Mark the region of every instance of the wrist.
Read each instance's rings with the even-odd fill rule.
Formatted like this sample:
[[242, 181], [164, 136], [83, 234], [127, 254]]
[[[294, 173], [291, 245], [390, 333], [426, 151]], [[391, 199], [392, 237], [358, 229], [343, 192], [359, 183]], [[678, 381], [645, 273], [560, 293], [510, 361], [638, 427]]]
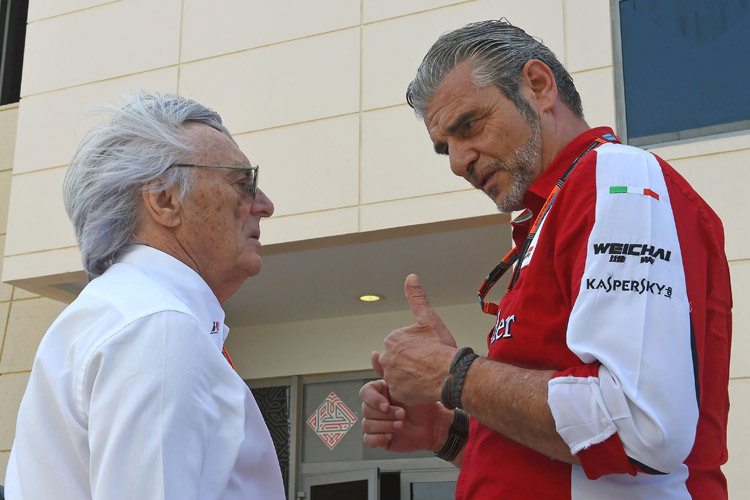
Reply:
[[[434, 381], [438, 384], [436, 388], [437, 391], [433, 400], [440, 401], [442, 400], [442, 389], [445, 377], [450, 375], [449, 368], [456, 354], [458, 353], [459, 349], [452, 347], [448, 347], [443, 349], [435, 356], [434, 367], [439, 367], [439, 372], [436, 372]], [[431, 390], [436, 389], [433, 384]]]
[[440, 400], [444, 407], [450, 410], [456, 408], [463, 409], [461, 399], [464, 383], [469, 369], [471, 365], [478, 357], [470, 347], [465, 347], [458, 350], [450, 364], [448, 374], [443, 381]]
[[436, 453], [443, 448], [448, 438], [450, 428], [454, 420], [454, 411], [446, 409], [437, 403], [441, 410], [439, 415], [435, 420], [435, 425], [433, 429], [433, 437], [432, 444], [429, 449], [431, 452]]
[[454, 409], [452, 423], [449, 428], [446, 440], [440, 450], [435, 453], [437, 457], [450, 462], [454, 461], [464, 447], [469, 435], [469, 429], [470, 419], [469, 414], [460, 409]]

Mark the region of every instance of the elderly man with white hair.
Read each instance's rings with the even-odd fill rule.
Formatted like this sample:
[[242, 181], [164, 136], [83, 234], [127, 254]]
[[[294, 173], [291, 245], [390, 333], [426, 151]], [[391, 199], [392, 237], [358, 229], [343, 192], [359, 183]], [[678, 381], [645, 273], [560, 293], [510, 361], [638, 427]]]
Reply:
[[258, 170], [239, 149], [217, 113], [187, 98], [137, 93], [108, 123], [93, 131], [80, 146], [68, 170], [63, 188], [66, 209], [73, 223], [89, 283], [76, 300], [53, 323], [40, 344], [19, 413], [16, 435], [7, 471], [5, 493], [8, 500], [54, 498], [99, 499], [137, 498], [281, 500], [286, 497], [272, 441], [251, 392], [235, 371], [223, 344], [228, 332], [221, 304], [261, 269], [259, 220], [273, 214], [273, 203], [257, 186]]

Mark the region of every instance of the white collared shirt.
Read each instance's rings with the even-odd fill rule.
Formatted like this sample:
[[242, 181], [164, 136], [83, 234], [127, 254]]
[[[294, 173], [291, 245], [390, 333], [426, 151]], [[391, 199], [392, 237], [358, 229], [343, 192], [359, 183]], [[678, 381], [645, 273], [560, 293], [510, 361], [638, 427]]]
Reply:
[[50, 327], [39, 347], [19, 413], [15, 439], [6, 474], [6, 499], [237, 499], [282, 500], [285, 496], [279, 466], [271, 438], [250, 390], [222, 355], [221, 349], [229, 329], [224, 325], [224, 314], [214, 294], [200, 276], [182, 262], [160, 251], [135, 244], [100, 277], [92, 281]]

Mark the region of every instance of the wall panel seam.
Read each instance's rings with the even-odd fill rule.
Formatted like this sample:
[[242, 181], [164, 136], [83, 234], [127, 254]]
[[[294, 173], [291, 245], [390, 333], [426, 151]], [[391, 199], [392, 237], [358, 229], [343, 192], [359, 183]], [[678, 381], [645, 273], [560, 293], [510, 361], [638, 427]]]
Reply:
[[230, 56], [281, 45], [319, 37], [335, 33], [358, 29], [360, 25], [351, 25], [345, 27], [298, 37], [246, 48], [194, 59], [187, 60], [180, 63], [186, 65], [198, 63], [227, 56]]
[[243, 135], [285, 128], [286, 127], [309, 124], [322, 121], [346, 117], [359, 115], [361, 111], [355, 111], [351, 112], [306, 120], [296, 122], [292, 122], [279, 125], [275, 125], [267, 127], [241, 131], [231, 134], [235, 138]]
[[71, 246], [60, 247], [48, 249], [36, 250], [32, 251], [13, 254], [5, 254], [5, 258], [12, 257], [17, 257], [36, 254], [40, 254], [44, 253], [71, 249], [78, 248], [77, 245], [69, 245]]
[[130, 77], [167, 69], [176, 68], [179, 64], [172, 64], [168, 65], [156, 67], [130, 73], [123, 74], [97, 80], [88, 81], [62, 87], [49, 89], [28, 94], [22, 95], [21, 99], [49, 94], [102, 83], [109, 82]]
[[[673, 162], [683, 160], [695, 159], [700, 158], [707, 158], [713, 156], [717, 156], [725, 154], [741, 152], [746, 151], [750, 151], [750, 148], [746, 147], [742, 147], [735, 149], [730, 149], [712, 152], [702, 153], [697, 154], [689, 156], [673, 157], [669, 157], [669, 162]], [[655, 146], [650, 149], [656, 149], [662, 146]]]
[[69, 15], [77, 14], [83, 12], [96, 9], [102, 7], [108, 6], [113, 4], [122, 2], [124, 0], [112, 0], [112, 1], [103, 3], [96, 5], [63, 13], [55, 15], [32, 20], [28, 21], [28, 25], [32, 25], [32, 24], [50, 20], [68, 16]]
[[573, 76], [589, 73], [605, 69], [611, 69], [615, 67], [611, 63], [610, 65], [606, 65], [589, 68], [584, 69], [569, 73]]
[[[0, 343], [0, 362], [2, 361], [2, 357], [4, 352], [4, 345], [8, 335], [8, 328], [10, 313], [13, 305], [13, 301], [11, 299], [6, 315], [5, 319], [3, 323], [3, 330], [2, 343]], [[15, 293], [15, 286], [13, 291]], [[13, 294], [12, 292], [11, 298]]]
[[567, 0], [562, 0], [562, 13], [563, 35], [563, 45], [564, 57], [563, 66], [567, 69], [569, 65], [568, 58], [568, 32], [567, 9]]
[[176, 93], [180, 96], [181, 71], [182, 67], [182, 50], [183, 34], [184, 22], [185, 0], [181, 0], [180, 11], [180, 16], [178, 48], [177, 61], [178, 61], [177, 68], [177, 80]]
[[58, 170], [62, 168], [67, 168], [68, 164], [62, 164], [64, 165], [59, 165], [41, 168], [38, 169], [13, 173], [13, 177], [19, 177], [25, 175], [41, 172]]
[[1, 373], [0, 375], [4, 376], [11, 375], [30, 374], [31, 372], [30, 368], [29, 370], [17, 371], [10, 371]]
[[[363, 26], [364, 16], [364, 0], [360, 0], [360, 14], [359, 39], [360, 43], [359, 50], [359, 92], [358, 115], [358, 175], [357, 184], [358, 188], [357, 199], [357, 207], [361, 206], [362, 200], [362, 192], [363, 188], [362, 183], [363, 174], [362, 169], [363, 154], [362, 150], [363, 134], [363, 85], [364, 51], [364, 30]], [[361, 211], [358, 207], [357, 214], [357, 223], [356, 230], [360, 232], [362, 225], [362, 216]]]
[[413, 16], [425, 14], [425, 13], [447, 9], [462, 5], [473, 3], [478, 3], [482, 0], [468, 0], [464, 1], [455, 2], [450, 4], [422, 10], [408, 13], [376, 20], [364, 23], [364, 26], [368, 26], [373, 25], [379, 23], [392, 21], [401, 19]]
[[[33, 300], [37, 300], [42, 298], [42, 296], [36, 295], [38, 296], [24, 297], [14, 298], [12, 301], [13, 303], [27, 301]], [[14, 295], [16, 290], [18, 290], [18, 287], [14, 287]]]

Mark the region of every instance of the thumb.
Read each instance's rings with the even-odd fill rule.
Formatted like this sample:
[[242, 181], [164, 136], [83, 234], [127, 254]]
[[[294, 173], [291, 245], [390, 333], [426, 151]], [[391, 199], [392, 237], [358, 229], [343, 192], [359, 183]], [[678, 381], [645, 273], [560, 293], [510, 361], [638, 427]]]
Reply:
[[417, 275], [415, 274], [411, 274], [406, 277], [404, 288], [405, 296], [409, 304], [415, 319], [425, 318], [432, 310], [431, 306]]
[[375, 372], [382, 378], [384, 375], [384, 370], [379, 360], [380, 355], [377, 351], [373, 351], [370, 358], [372, 366]]

